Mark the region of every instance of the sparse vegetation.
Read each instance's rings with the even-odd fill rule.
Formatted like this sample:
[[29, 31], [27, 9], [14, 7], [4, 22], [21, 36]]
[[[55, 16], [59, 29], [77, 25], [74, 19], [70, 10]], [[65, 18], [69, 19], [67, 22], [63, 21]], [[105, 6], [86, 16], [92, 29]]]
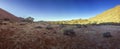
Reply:
[[112, 37], [111, 33], [109, 32], [105, 32], [104, 34], [103, 32], [103, 37], [107, 38]]
[[[117, 32], [120, 30], [116, 28], [120, 28], [119, 26], [110, 25], [106, 25], [96, 26], [93, 25], [90, 27], [87, 26], [86, 31], [85, 28], [81, 25], [79, 25], [83, 27], [79, 28], [74, 27], [77, 25], [67, 25], [66, 23], [65, 27], [61, 28], [60, 26], [55, 24], [51, 25], [50, 24], [48, 25], [43, 25], [42, 29], [41, 26], [41, 24], [38, 25], [38, 23], [34, 23], [30, 24], [29, 23], [25, 25], [20, 25], [12, 24], [12, 26], [8, 24], [9, 25], [4, 26], [4, 25], [0, 27], [0, 49], [7, 49], [5, 48], [12, 49], [31, 49], [29, 48], [34, 49], [55, 49], [53, 48], [58, 49], [56, 48], [65, 49], [95, 49], [93, 48], [103, 49], [107, 48], [112, 49], [119, 48], [119, 46], [113, 46], [115, 45], [119, 45], [120, 40], [119, 35], [120, 34], [116, 34], [112, 31], [117, 31]], [[101, 32], [108, 29], [109, 27], [109, 32], [102, 33], [98, 33]], [[111, 45], [112, 47], [112, 48], [109, 46], [104, 46], [106, 45]], [[33, 29], [35, 28], [41, 28], [39, 29]], [[113, 33], [116, 36], [112, 36]], [[108, 38], [109, 39], [104, 39], [104, 38]], [[102, 34], [102, 38], [101, 36]], [[106, 26], [108, 27], [105, 27]], [[89, 33], [86, 33], [87, 32]], [[111, 37], [113, 38], [110, 38]]]
[[79, 24], [76, 24], [77, 29], [78, 28], [79, 28], [83, 27]]
[[34, 20], [34, 18], [30, 17], [26, 17], [28, 18], [25, 18], [24, 22], [33, 22]]
[[86, 25], [81, 25], [86, 28], [88, 26]]
[[6, 25], [10, 23], [9, 21], [4, 21], [0, 22], [1, 25]]
[[65, 27], [65, 25], [63, 24], [59, 24], [60, 29], [61, 28]]
[[62, 29], [63, 35], [72, 37], [76, 36], [76, 35], [75, 31], [71, 28], [64, 28]]
[[20, 22], [19, 25], [26, 25], [28, 23], [22, 22]]
[[35, 28], [41, 29], [43, 27], [41, 26], [36, 26]]
[[10, 21], [10, 19], [6, 18], [4, 18], [4, 21]]
[[50, 25], [48, 25], [47, 24], [46, 29], [50, 30], [54, 28]]

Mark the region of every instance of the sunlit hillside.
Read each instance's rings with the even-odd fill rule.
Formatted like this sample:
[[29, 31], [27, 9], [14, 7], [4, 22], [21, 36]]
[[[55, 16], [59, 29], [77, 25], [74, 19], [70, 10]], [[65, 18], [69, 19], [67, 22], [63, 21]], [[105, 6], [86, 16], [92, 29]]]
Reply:
[[94, 21], [98, 23], [108, 22], [112, 22], [119, 23], [120, 21], [120, 6], [117, 6], [113, 8], [106, 11], [101, 14], [100, 14], [95, 17], [89, 19], [89, 21], [95, 22]]
[[85, 19], [72, 20], [68, 21], [62, 21], [56, 23], [63, 24], [90, 24], [97, 23], [95, 24], [103, 23], [107, 23], [111, 22], [116, 23], [120, 23], [120, 5], [117, 6], [108, 10], [104, 12], [103, 13], [91, 18], [87, 19], [83, 20]]

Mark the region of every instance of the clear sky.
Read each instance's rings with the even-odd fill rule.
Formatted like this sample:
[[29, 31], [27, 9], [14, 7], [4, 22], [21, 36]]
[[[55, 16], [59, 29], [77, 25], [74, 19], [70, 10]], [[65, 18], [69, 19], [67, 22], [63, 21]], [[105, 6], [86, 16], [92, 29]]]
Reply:
[[62, 20], [71, 20], [71, 19], [88, 18], [96, 16], [96, 15], [101, 13], [108, 9], [115, 7], [116, 5], [120, 5], [120, 0], [0, 0], [0, 8], [2, 8], [19, 17], [26, 17], [30, 16], [35, 18], [36, 21], [41, 20], [51, 21]]

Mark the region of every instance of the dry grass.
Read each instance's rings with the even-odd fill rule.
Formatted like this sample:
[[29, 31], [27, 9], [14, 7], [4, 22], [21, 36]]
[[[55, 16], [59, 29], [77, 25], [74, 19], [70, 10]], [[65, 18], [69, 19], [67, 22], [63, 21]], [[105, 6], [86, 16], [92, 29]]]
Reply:
[[[119, 39], [120, 33], [120, 29], [119, 31], [120, 26], [105, 26], [107, 27], [103, 26], [88, 26], [86, 29], [85, 27], [81, 28], [74, 27], [74, 31], [76, 32], [76, 36], [74, 37], [70, 37], [65, 35], [60, 31], [61, 29], [62, 28], [58, 26], [60, 25], [52, 25], [50, 26], [54, 28], [49, 30], [45, 28], [48, 25], [35, 24], [35, 23], [33, 24], [21, 25], [17, 24], [7, 25], [1, 25], [0, 30], [0, 49], [120, 49], [120, 37]], [[111, 33], [113, 37], [109, 38], [105, 38], [102, 36], [103, 32], [107, 32], [106, 31], [112, 32]], [[37, 26], [41, 26], [44, 28], [37, 29], [33, 28]], [[68, 27], [70, 28], [69, 25]], [[72, 26], [71, 28], [73, 28]]]

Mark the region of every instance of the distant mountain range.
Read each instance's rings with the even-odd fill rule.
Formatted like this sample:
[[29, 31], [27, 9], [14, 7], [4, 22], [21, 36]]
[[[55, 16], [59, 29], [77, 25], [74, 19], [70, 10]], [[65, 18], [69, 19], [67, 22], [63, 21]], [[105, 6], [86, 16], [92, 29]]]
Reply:
[[90, 24], [94, 23], [98, 24], [103, 23], [120, 23], [120, 5], [117, 6], [108, 10], [104, 12], [103, 13], [91, 18], [87, 19], [80, 19], [67, 21], [59, 21], [56, 23], [65, 24]]

